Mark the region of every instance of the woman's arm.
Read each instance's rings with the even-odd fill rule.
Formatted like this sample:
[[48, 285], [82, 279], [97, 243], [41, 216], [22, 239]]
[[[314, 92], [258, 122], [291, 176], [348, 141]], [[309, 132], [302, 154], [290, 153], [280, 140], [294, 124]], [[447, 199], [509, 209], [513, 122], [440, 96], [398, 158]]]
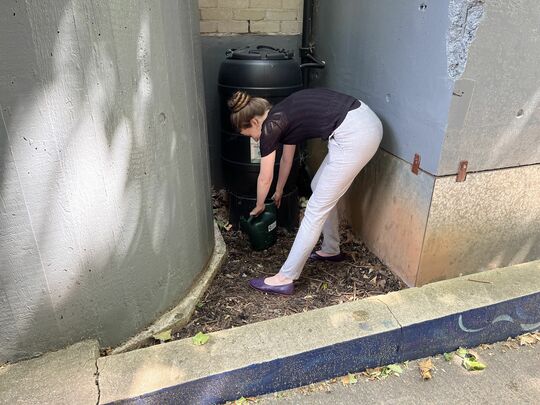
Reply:
[[280, 163], [279, 175], [275, 193], [273, 197], [277, 207], [280, 208], [281, 199], [285, 185], [289, 176], [292, 165], [294, 158], [295, 153], [296, 145], [283, 145], [283, 151]]
[[256, 206], [250, 213], [251, 216], [257, 216], [265, 210], [265, 201], [269, 191], [273, 179], [274, 167], [276, 153], [275, 151], [270, 154], [262, 158], [260, 164], [260, 170], [258, 178], [257, 187], [257, 202]]

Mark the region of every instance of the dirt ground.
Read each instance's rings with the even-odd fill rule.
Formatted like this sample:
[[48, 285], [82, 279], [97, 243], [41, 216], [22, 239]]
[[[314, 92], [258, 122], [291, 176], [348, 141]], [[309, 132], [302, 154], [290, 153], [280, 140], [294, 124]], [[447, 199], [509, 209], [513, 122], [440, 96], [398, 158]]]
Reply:
[[247, 282], [252, 278], [274, 275], [285, 260], [296, 235], [281, 228], [278, 232], [278, 242], [273, 247], [261, 252], [251, 250], [248, 238], [239, 231], [228, 228], [227, 221], [226, 194], [218, 191], [214, 196], [214, 214], [221, 228], [228, 250], [228, 258], [202, 300], [198, 305], [190, 323], [174, 335], [174, 340], [192, 336], [201, 331], [206, 333], [324, 307], [403, 289], [405, 285], [373, 254], [359, 241], [355, 238], [349, 227], [341, 225], [342, 251], [348, 255], [349, 259], [341, 263], [308, 263], [295, 286], [295, 295], [287, 297], [264, 294], [250, 288]]

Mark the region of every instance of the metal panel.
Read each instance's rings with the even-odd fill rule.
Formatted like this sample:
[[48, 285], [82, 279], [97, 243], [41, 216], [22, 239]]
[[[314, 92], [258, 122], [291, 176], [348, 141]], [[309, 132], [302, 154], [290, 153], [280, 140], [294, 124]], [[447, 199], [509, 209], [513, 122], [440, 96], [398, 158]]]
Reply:
[[465, 182], [456, 182], [455, 176], [439, 178], [436, 181], [417, 282], [418, 285], [486, 270], [540, 259], [540, 165], [468, 174]]
[[427, 221], [434, 182], [434, 177], [422, 171], [417, 175], [412, 173], [410, 164], [380, 149], [373, 159], [361, 172], [346, 195], [346, 210], [356, 232], [374, 253], [410, 286], [414, 285], [416, 279]]

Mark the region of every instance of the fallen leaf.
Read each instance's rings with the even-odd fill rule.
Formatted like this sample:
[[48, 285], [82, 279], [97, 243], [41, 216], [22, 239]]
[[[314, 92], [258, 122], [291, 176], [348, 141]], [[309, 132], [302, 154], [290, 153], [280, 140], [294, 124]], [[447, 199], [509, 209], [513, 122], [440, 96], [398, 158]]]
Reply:
[[504, 343], [503, 342], [503, 347], [504, 346], [511, 349], [515, 349], [519, 346], [518, 345], [515, 341], [508, 341]]
[[242, 397], [238, 399], [233, 403], [236, 405], [241, 405], [246, 403], [247, 402], [246, 398]]
[[225, 227], [229, 224], [228, 221], [223, 220], [221, 219], [217, 219], [218, 228], [222, 230], [226, 228]]
[[157, 334], [153, 335], [153, 338], [160, 341], [164, 342], [168, 341], [172, 339], [171, 333], [171, 329], [168, 329]]
[[486, 368], [486, 365], [478, 361], [477, 360], [475, 356], [471, 356], [465, 358], [462, 363], [463, 367], [469, 371], [475, 371], [482, 370]]
[[392, 364], [387, 366], [370, 369], [366, 369], [364, 373], [368, 378], [381, 380], [386, 378], [390, 375], [395, 375], [399, 376], [404, 370], [397, 364]]
[[468, 354], [468, 350], [460, 347], [460, 348], [457, 349], [456, 353], [459, 357], [464, 358]]
[[444, 353], [443, 355], [445, 360], [447, 361], [451, 361], [453, 359], [454, 355], [454, 353]]
[[392, 365], [388, 365], [387, 367], [391, 373], [398, 375], [402, 374], [403, 372], [402, 368], [397, 364], [390, 364]]
[[198, 345], [203, 345], [207, 343], [209, 339], [209, 335], [207, 335], [202, 332], [198, 332], [192, 339], [193, 344]]
[[529, 334], [524, 334], [526, 335], [519, 336], [519, 344], [520, 346], [529, 345], [535, 344], [537, 340], [536, 339], [536, 338]]
[[357, 379], [354, 374], [350, 374], [350, 373], [346, 376], [342, 377], [341, 381], [343, 385], [348, 385], [355, 384], [357, 383]]
[[419, 367], [421, 376], [424, 380], [428, 380], [432, 378], [432, 374], [431, 371], [432, 371], [434, 367], [433, 366], [432, 361], [429, 357], [428, 359], [422, 360], [418, 362]]
[[382, 367], [378, 367], [374, 368], [368, 368], [364, 373], [368, 378], [373, 379], [379, 379], [382, 373]]
[[232, 228], [233, 227], [232, 224], [228, 223], [230, 224], [225, 225], [224, 228], [226, 231], [230, 231]]
[[323, 282], [321, 286], [321, 289], [324, 290], [328, 289], [328, 284], [327, 282]]

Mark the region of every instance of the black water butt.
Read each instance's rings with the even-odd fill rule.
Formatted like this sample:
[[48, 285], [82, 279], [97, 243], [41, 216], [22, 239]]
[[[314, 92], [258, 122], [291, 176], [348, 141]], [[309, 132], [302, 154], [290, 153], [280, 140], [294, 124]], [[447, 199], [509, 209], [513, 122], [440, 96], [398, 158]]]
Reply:
[[[218, 89], [220, 96], [221, 120], [221, 151], [224, 184], [229, 193], [229, 220], [233, 226], [238, 227], [240, 217], [249, 215], [250, 210], [254, 208], [256, 201], [257, 178], [259, 171], [260, 156], [258, 143], [246, 136], [240, 135], [232, 127], [230, 120], [230, 112], [227, 106], [227, 100], [238, 90], [245, 91], [252, 96], [265, 98], [274, 105], [289, 95], [303, 88], [301, 67], [293, 58], [293, 52], [262, 45], [233, 50], [228, 50], [220, 68], [218, 82]], [[288, 180], [285, 186], [281, 206], [278, 212], [278, 225], [290, 229], [297, 227], [299, 220], [298, 191], [296, 186], [300, 163], [298, 147]], [[274, 180], [269, 193], [269, 198], [273, 195], [278, 178], [281, 149], [277, 152], [274, 174]]]

